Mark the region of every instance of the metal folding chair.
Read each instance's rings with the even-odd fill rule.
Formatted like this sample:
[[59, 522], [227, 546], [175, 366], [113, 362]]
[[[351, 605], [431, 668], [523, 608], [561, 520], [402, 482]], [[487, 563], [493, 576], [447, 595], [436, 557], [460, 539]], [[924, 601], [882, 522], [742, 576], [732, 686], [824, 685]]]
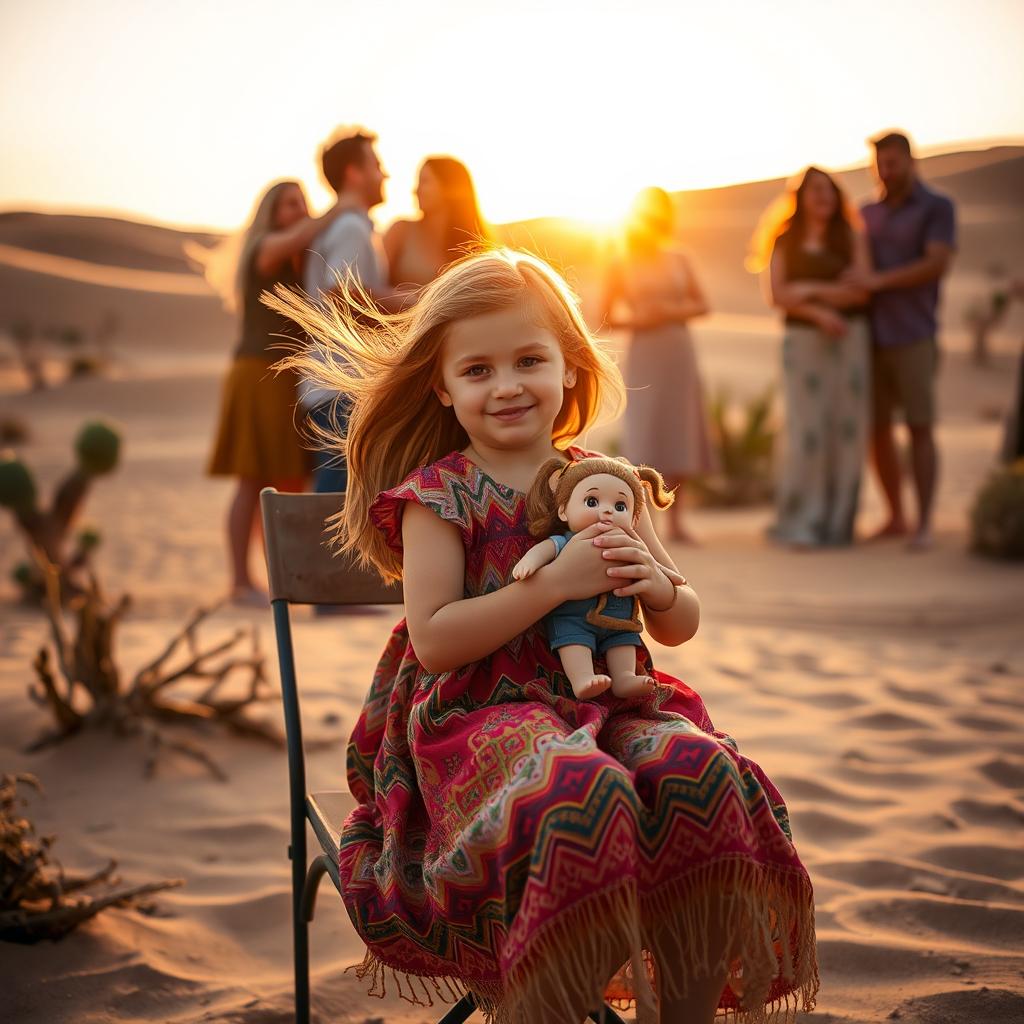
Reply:
[[[376, 575], [358, 569], [350, 559], [335, 557], [325, 548], [325, 519], [342, 509], [344, 494], [282, 493], [266, 487], [260, 495], [271, 601], [279, 659], [287, 745], [291, 828], [288, 854], [292, 864], [292, 911], [296, 1024], [309, 1024], [310, 1012], [308, 926], [314, 915], [318, 887], [326, 873], [341, 893], [338, 865], [341, 826], [353, 802], [347, 792], [307, 793], [300, 711], [289, 608], [291, 604], [364, 606], [402, 603], [401, 586], [386, 587]], [[476, 1009], [472, 996], [466, 995], [447, 1012], [438, 1024], [463, 1024]], [[625, 1024], [620, 1017], [606, 1005], [589, 1016], [599, 1024]], [[307, 822], [311, 825], [321, 851], [307, 867]]]

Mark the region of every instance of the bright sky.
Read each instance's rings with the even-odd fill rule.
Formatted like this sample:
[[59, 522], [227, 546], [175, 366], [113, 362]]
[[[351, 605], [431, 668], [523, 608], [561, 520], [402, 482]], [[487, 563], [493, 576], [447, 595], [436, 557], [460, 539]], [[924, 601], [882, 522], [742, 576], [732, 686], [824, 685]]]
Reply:
[[494, 223], [552, 213], [603, 222], [616, 218], [638, 187], [693, 188], [789, 174], [810, 161], [836, 167], [865, 160], [864, 138], [892, 124], [907, 127], [921, 148], [1024, 134], [1023, 0], [772, 0], [578, 0], [409, 0], [216, 0], [31, 0], [0, 0], [0, 208], [100, 208], [189, 225], [238, 226], [267, 182], [282, 175], [301, 178], [318, 208], [327, 201], [316, 164], [317, 147], [338, 123], [362, 123], [380, 135], [379, 151], [392, 177], [380, 222], [411, 211], [414, 173], [422, 155], [447, 152], [465, 161], [475, 177], [484, 215]]

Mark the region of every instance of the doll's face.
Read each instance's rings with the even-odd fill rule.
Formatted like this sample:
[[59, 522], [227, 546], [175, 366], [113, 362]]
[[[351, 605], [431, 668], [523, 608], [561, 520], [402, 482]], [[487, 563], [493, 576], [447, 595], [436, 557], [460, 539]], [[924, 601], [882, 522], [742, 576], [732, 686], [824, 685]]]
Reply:
[[559, 508], [559, 516], [575, 533], [597, 522], [607, 523], [624, 528], [634, 527], [635, 518], [634, 509], [635, 501], [632, 489], [615, 475], [601, 473], [589, 476], [580, 481], [572, 491], [568, 503]]

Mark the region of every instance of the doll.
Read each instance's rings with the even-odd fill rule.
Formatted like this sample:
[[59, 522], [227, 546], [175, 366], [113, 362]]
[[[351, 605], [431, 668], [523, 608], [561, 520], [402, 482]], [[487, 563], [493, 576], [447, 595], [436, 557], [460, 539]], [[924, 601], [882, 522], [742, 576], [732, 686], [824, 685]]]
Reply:
[[[513, 579], [525, 579], [558, 556], [573, 535], [598, 521], [625, 528], [635, 528], [647, 499], [645, 483], [657, 508], [666, 508], [674, 501], [660, 474], [647, 466], [636, 469], [624, 460], [602, 457], [589, 457], [568, 463], [553, 458], [542, 466], [526, 501], [530, 534], [546, 538], [529, 550], [513, 569]], [[610, 688], [618, 698], [647, 694], [655, 686], [652, 677], [636, 673], [636, 648], [642, 645], [638, 597], [605, 593], [589, 599], [566, 601], [545, 617], [550, 647], [557, 651], [576, 698], [589, 700]], [[595, 672], [594, 657], [604, 656], [608, 674]], [[672, 571], [673, 582], [686, 582]], [[559, 532], [564, 523], [569, 532]]]

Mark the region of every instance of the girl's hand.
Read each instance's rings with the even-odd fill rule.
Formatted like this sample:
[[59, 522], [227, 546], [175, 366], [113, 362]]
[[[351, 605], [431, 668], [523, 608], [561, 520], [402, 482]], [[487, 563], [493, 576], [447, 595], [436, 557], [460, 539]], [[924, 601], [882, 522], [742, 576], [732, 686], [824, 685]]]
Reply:
[[639, 596], [645, 605], [652, 606], [652, 610], [669, 607], [673, 603], [675, 586], [683, 583], [682, 577], [676, 582], [670, 578], [665, 568], [656, 560], [639, 534], [631, 527], [618, 527], [610, 530], [593, 542], [602, 549], [602, 557], [608, 562], [614, 563], [609, 570], [610, 578], [619, 585], [613, 590], [617, 596]]
[[609, 575], [610, 565], [603, 559], [601, 550], [594, 545], [595, 539], [615, 529], [608, 524], [596, 523], [574, 535], [558, 556], [537, 578], [546, 575], [560, 602], [590, 598], [609, 591], [616, 581]]

